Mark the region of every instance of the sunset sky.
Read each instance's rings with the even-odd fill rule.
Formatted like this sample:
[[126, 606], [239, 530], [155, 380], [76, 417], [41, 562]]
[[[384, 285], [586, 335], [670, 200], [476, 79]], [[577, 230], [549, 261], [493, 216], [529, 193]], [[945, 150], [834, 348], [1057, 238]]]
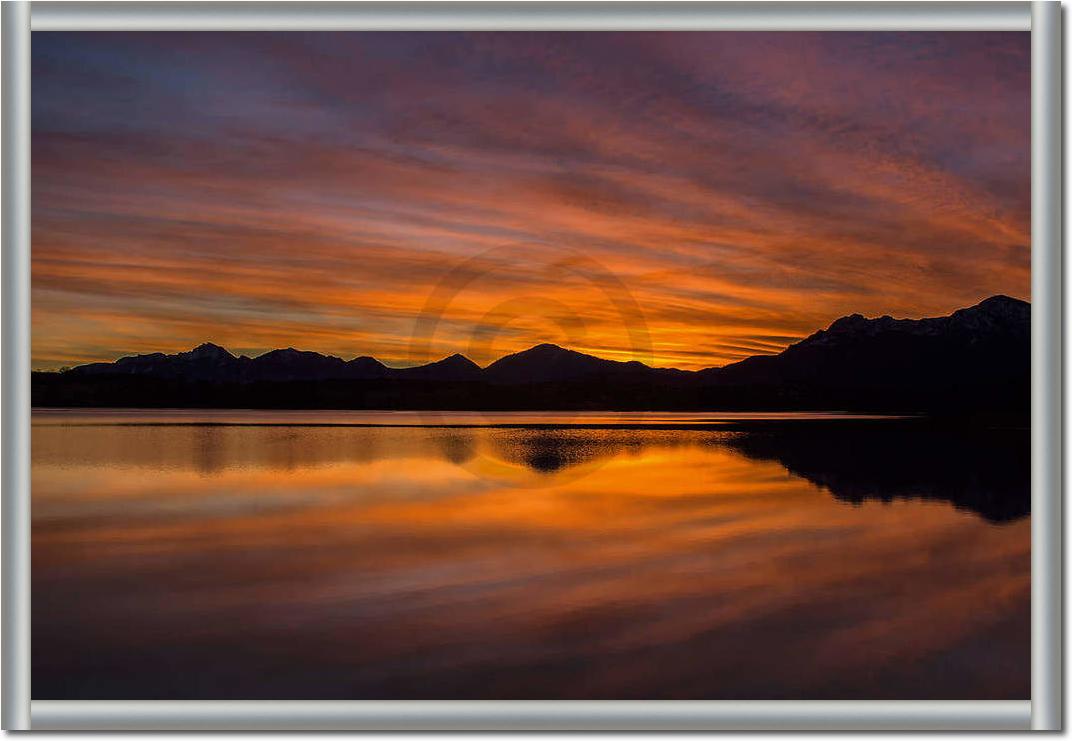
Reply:
[[686, 368], [713, 366], [780, 348], [847, 313], [914, 317], [943, 314], [998, 293], [1029, 299], [1029, 33], [700, 33], [33, 33], [32, 264], [32, 367], [46, 369], [144, 352], [185, 350], [207, 340], [250, 355], [283, 346], [407, 365], [462, 352], [481, 364], [543, 341], [610, 358]]

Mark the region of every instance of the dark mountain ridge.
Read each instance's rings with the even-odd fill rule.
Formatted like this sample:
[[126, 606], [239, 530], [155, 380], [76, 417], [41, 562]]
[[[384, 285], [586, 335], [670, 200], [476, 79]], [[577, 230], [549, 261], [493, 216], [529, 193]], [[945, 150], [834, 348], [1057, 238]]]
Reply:
[[1030, 384], [1030, 304], [1005, 296], [996, 296], [947, 316], [921, 319], [866, 318], [858, 314], [845, 316], [775, 355], [756, 356], [725, 366], [695, 371], [655, 368], [636, 361], [611, 361], [546, 343], [503, 357], [483, 368], [459, 353], [415, 368], [392, 368], [367, 355], [350, 360], [292, 348], [271, 351], [256, 357], [237, 356], [209, 342], [190, 351], [173, 354], [153, 353], [80, 366], [61, 373], [33, 373], [33, 404], [43, 406], [220, 406], [350, 408], [510, 409], [834, 409], [886, 411], [962, 411], [978, 409], [1026, 414]]
[[483, 377], [490, 382], [502, 384], [522, 384], [536, 382], [562, 381], [592, 375], [620, 375], [652, 373], [658, 370], [637, 361], [622, 362], [603, 359], [551, 344], [542, 344], [520, 352], [505, 356], [484, 368]]
[[821, 379], [842, 382], [849, 376], [867, 375], [875, 381], [897, 374], [901, 377], [969, 370], [970, 362], [987, 360], [1018, 369], [1025, 358], [1014, 352], [1007, 365], [1001, 357], [986, 357], [1000, 351], [1030, 350], [1030, 303], [999, 295], [948, 316], [915, 320], [897, 319], [887, 316], [871, 319], [855, 314], [838, 319], [825, 330], [820, 330], [775, 355], [757, 356], [723, 367], [699, 372], [724, 383], [746, 378], [750, 382], [764, 381], [788, 383]]

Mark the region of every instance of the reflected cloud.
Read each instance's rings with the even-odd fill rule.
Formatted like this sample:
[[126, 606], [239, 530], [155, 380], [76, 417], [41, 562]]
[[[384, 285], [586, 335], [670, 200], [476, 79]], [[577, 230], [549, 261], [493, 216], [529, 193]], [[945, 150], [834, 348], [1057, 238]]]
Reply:
[[[938, 501], [896, 498], [885, 506], [847, 507], [801, 476], [882, 484], [881, 469], [840, 467], [780, 436], [701, 429], [460, 429], [225, 426], [73, 427], [33, 427], [33, 694], [36, 699], [660, 699], [1025, 699], [1030, 693], [1030, 521], [1024, 517], [999, 526]], [[930, 491], [959, 482], [920, 465], [914, 473], [888, 475]], [[995, 460], [1013, 449], [964, 444]], [[496, 465], [509, 472], [485, 477], [478, 467]]]
[[[1029, 439], [1025, 430], [936, 429], [926, 421], [814, 421], [717, 422], [705, 425], [702, 419], [683, 429], [666, 429], [663, 422], [631, 421], [624, 427], [608, 420], [607, 427], [552, 428], [543, 424], [517, 427], [448, 427], [306, 426], [284, 423], [248, 427], [240, 424], [117, 426], [35, 426], [33, 454], [35, 464], [58, 472], [79, 470], [92, 481], [102, 468], [195, 472], [201, 478], [245, 476], [251, 471], [307, 477], [312, 482], [328, 477], [345, 486], [347, 475], [354, 475], [353, 487], [365, 480], [367, 464], [394, 460], [418, 467], [434, 464], [441, 475], [453, 465], [466, 475], [500, 486], [540, 487], [584, 479], [612, 461], [695, 454], [708, 448], [759, 461], [770, 461], [845, 503], [927, 500], [946, 503], [995, 523], [1017, 520], [1030, 514]], [[480, 424], [494, 424], [494, 416], [475, 415]]]

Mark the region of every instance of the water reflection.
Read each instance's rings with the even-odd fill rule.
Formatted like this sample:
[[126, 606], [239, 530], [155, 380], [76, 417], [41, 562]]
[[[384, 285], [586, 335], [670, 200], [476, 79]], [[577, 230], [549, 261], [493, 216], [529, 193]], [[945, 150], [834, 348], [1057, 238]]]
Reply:
[[730, 442], [734, 449], [758, 460], [776, 460], [790, 472], [826, 489], [838, 500], [858, 504], [868, 501], [930, 500], [947, 502], [997, 523], [1019, 519], [1030, 513], [1030, 440], [1027, 430], [941, 430], [919, 425], [874, 425], [863, 434], [856, 425], [759, 432], [738, 436]]
[[912, 422], [755, 426], [746, 431], [698, 426], [690, 429], [634, 428], [430, 428], [191, 425], [36, 427], [34, 461], [41, 466], [93, 465], [105, 458], [111, 466], [157, 469], [194, 469], [206, 476], [252, 467], [284, 472], [343, 463], [366, 463], [386, 459], [433, 459], [445, 461], [480, 475], [509, 480], [516, 485], [546, 486], [549, 475], [577, 477], [591, 473], [605, 461], [624, 455], [641, 455], [645, 450], [726, 446], [750, 459], [773, 461], [846, 503], [908, 499], [943, 501], [997, 523], [1025, 517], [1030, 511], [1030, 442], [1027, 430], [949, 430]]
[[625, 429], [152, 426], [60, 426], [35, 426], [33, 433], [33, 687], [35, 698], [1027, 698], [1029, 686], [1029, 530], [1024, 436], [869, 429], [848, 434], [832, 430]]

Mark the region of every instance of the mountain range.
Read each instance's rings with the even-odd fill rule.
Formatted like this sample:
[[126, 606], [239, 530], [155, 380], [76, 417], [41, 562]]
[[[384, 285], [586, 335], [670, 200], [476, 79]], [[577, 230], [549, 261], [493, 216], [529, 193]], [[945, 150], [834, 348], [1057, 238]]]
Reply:
[[483, 368], [459, 353], [418, 367], [392, 368], [367, 355], [350, 360], [292, 348], [273, 350], [257, 357], [237, 356], [210, 342], [186, 352], [128, 356], [111, 363], [91, 363], [60, 372], [33, 373], [33, 403], [37, 406], [100, 406], [401, 409], [832, 409], [887, 411], [960, 412], [979, 410], [1026, 413], [1030, 386], [1030, 304], [1005, 296], [996, 296], [947, 316], [922, 319], [866, 318], [859, 314], [843, 317], [777, 354], [751, 357], [728, 365], [695, 371], [651, 367], [639, 362], [611, 361], [546, 343], [501, 358]]

